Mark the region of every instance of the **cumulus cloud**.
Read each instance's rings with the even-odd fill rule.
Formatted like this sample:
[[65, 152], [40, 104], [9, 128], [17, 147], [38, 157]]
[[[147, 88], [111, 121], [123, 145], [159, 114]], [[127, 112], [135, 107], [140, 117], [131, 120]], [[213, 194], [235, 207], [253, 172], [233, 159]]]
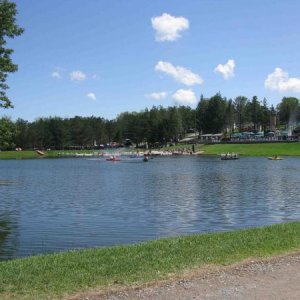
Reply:
[[62, 77], [62, 76], [59, 70], [56, 70], [51, 73], [51, 77], [58, 79], [61, 79]]
[[155, 31], [155, 37], [156, 41], [162, 42], [163, 41], [174, 41], [181, 37], [180, 32], [185, 30], [189, 28], [189, 20], [183, 17], [175, 17], [170, 15], [166, 13], [165, 13], [160, 16], [152, 18], [151, 19], [152, 26]]
[[227, 80], [229, 78], [234, 76], [235, 61], [233, 59], [229, 59], [226, 64], [222, 65], [223, 64], [219, 64], [214, 70], [216, 73], [220, 73], [223, 77], [223, 78]]
[[57, 67], [57, 69], [56, 67], [52, 73], [51, 72], [51, 77], [58, 79], [62, 79], [63, 76], [62, 75], [63, 69]]
[[78, 71], [74, 71], [70, 73], [70, 79], [74, 81], [82, 81], [86, 79], [86, 74], [83, 73], [83, 72], [76, 70]]
[[148, 97], [156, 100], [161, 100], [166, 98], [167, 94], [166, 92], [154, 92], [150, 94], [145, 95]]
[[155, 70], [158, 71], [162, 72], [172, 77], [177, 81], [186, 85], [191, 86], [197, 84], [201, 85], [203, 83], [203, 79], [197, 74], [194, 73], [188, 69], [185, 68], [180, 66], [175, 66], [168, 62], [160, 61], [155, 65]]
[[174, 93], [172, 97], [174, 100], [176, 104], [187, 105], [195, 104], [197, 101], [195, 94], [191, 89], [186, 90], [182, 89], [179, 89]]
[[96, 95], [95, 94], [91, 92], [92, 93], [88, 93], [86, 96], [90, 99], [94, 101], [96, 100]]
[[299, 78], [295, 78], [289, 77], [289, 74], [280, 68], [276, 67], [278, 68], [275, 68], [274, 72], [268, 75], [265, 81], [265, 88], [271, 90], [283, 92], [287, 91], [296, 92], [300, 92], [300, 80]]

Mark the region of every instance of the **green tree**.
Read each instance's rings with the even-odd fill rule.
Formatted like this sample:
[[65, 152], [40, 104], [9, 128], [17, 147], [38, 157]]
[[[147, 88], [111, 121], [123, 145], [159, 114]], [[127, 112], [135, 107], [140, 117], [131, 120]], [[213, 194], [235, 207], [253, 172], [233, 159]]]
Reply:
[[299, 105], [299, 99], [298, 99], [294, 97], [284, 97], [277, 107], [279, 114], [280, 123], [286, 125], [295, 123], [298, 118], [299, 118], [299, 110], [300, 112]]
[[202, 95], [196, 109], [196, 126], [198, 130], [200, 133], [204, 133], [206, 129], [207, 125], [207, 110], [209, 102], [207, 98], [206, 100]]
[[182, 132], [180, 133], [184, 134], [191, 130], [195, 131], [196, 127], [196, 110], [193, 110], [191, 107], [187, 106], [179, 106], [178, 109], [182, 122]]
[[28, 136], [30, 138], [31, 142], [31, 147], [34, 148], [44, 148], [45, 146], [45, 142], [48, 141], [53, 138], [49, 135], [49, 131], [47, 129], [46, 122], [46, 118], [39, 118], [29, 125]]
[[206, 113], [206, 125], [205, 132], [208, 133], [219, 133], [223, 131], [225, 122], [226, 112], [226, 101], [219, 93], [209, 99], [208, 105]]
[[182, 130], [182, 119], [177, 107], [169, 107], [167, 111], [168, 113], [168, 140], [173, 142], [177, 142], [180, 134]]
[[13, 49], [7, 48], [5, 47], [7, 42], [6, 41], [7, 38], [13, 38], [22, 34], [24, 30], [16, 24], [16, 15], [17, 13], [16, 4], [7, 0], [0, 0], [0, 107], [6, 108], [13, 107], [12, 103], [6, 94], [6, 90], [9, 88], [6, 81], [8, 74], [17, 71], [18, 66], [12, 62], [11, 55], [13, 53]]
[[264, 97], [261, 108], [262, 112], [262, 118], [261, 123], [263, 132], [264, 130], [265, 132], [270, 125], [271, 111], [268, 106], [267, 99], [265, 98]]
[[51, 137], [45, 147], [51, 147], [57, 149], [63, 149], [67, 144], [67, 140], [66, 138], [67, 134], [65, 128], [65, 123], [61, 118], [57, 117], [52, 117], [47, 120], [47, 123], [48, 131]]
[[252, 100], [249, 104], [248, 106], [249, 108], [249, 113], [250, 119], [254, 126], [254, 130], [258, 130], [259, 125], [262, 121], [262, 111], [261, 106], [258, 100], [257, 96], [253, 96]]
[[90, 119], [91, 125], [93, 129], [94, 137], [94, 143], [96, 140], [96, 144], [99, 145], [105, 143], [105, 121], [103, 118], [95, 117], [91, 117]]
[[[123, 140], [128, 139], [135, 143], [138, 141], [136, 141], [137, 123], [137, 116], [136, 118], [137, 113], [135, 111], [134, 113], [124, 112], [119, 115], [116, 121], [116, 130], [119, 141]], [[108, 127], [106, 125], [106, 130], [107, 132]], [[111, 136], [113, 135], [111, 132]]]
[[115, 136], [116, 122], [115, 120], [108, 120], [105, 125], [106, 137], [106, 142], [110, 143], [113, 142]]
[[223, 131], [225, 125], [226, 113], [226, 107], [227, 103], [226, 99], [222, 97], [220, 93], [219, 93], [208, 99], [205, 99], [202, 95], [196, 109], [197, 129], [202, 133], [218, 133]]
[[150, 147], [153, 147], [155, 143], [161, 141], [161, 134], [162, 134], [159, 129], [161, 121], [161, 116], [160, 112], [158, 108], [154, 106], [151, 109], [149, 112], [149, 129], [147, 139], [148, 142]]
[[15, 124], [7, 117], [4, 117], [0, 119], [0, 149], [5, 150], [10, 150], [14, 148], [15, 148], [15, 138], [17, 133]]
[[239, 96], [235, 98], [234, 103], [235, 112], [236, 118], [236, 122], [240, 132], [241, 131], [244, 125], [244, 124], [247, 120], [247, 114], [246, 109], [248, 102], [249, 102], [247, 98], [243, 96]]
[[234, 105], [232, 99], [229, 99], [227, 102], [226, 107], [226, 111], [225, 120], [226, 130], [230, 131], [227, 133], [231, 134], [232, 130], [233, 132], [234, 124]]
[[25, 149], [29, 148], [29, 138], [28, 134], [29, 126], [28, 121], [24, 120], [19, 118], [16, 122], [15, 125], [16, 125], [17, 133], [15, 141], [17, 147], [22, 147], [20, 148]]

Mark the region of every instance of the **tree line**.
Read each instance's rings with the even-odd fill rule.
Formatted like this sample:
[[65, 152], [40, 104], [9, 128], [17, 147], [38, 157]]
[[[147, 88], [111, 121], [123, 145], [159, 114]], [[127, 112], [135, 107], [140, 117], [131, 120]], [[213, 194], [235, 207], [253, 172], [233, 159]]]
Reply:
[[259, 101], [255, 95], [251, 100], [241, 95], [233, 100], [225, 98], [219, 93], [209, 98], [201, 97], [195, 110], [188, 106], [176, 106], [164, 108], [160, 106], [138, 112], [125, 112], [110, 120], [95, 116], [85, 117], [76, 116], [72, 118], [51, 117], [39, 118], [32, 122], [21, 119], [14, 121], [7, 117], [1, 117], [0, 122], [0, 149], [7, 150], [17, 147], [24, 149], [49, 149], [92, 148], [113, 143], [139, 145], [145, 143], [150, 147], [161, 145], [171, 142], [175, 143], [181, 139], [188, 133], [194, 132], [203, 133], [224, 133], [241, 132], [247, 130], [260, 130], [267, 131], [270, 127], [270, 121], [271, 115], [277, 119], [277, 125], [285, 127], [290, 123], [296, 124], [300, 119], [300, 100], [292, 97], [284, 97], [277, 107], [269, 106], [266, 99]]

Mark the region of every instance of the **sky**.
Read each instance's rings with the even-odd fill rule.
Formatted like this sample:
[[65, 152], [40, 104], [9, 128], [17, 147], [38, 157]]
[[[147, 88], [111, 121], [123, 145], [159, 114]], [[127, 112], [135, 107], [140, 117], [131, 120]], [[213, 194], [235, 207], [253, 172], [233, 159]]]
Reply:
[[1, 110], [0, 115], [6, 115], [15, 120], [19, 118], [32, 121], [40, 117], [58, 116], [64, 118], [76, 116], [94, 116], [113, 119], [123, 112], [139, 111], [156, 106], [188, 105], [195, 108], [201, 96], [210, 97], [219, 92], [228, 99], [242, 95], [251, 99], [255, 94], [261, 101], [265, 97], [269, 104], [276, 106], [284, 96], [300, 97], [300, 0], [254, 0], [250, 1], [238, 0], [190, 0], [186, 1], [140, 0], [16, 0], [18, 12], [17, 23], [26, 30], [23, 35], [8, 41], [8, 46], [14, 49], [13, 60], [19, 67], [18, 71], [9, 75], [8, 80], [9, 88], [8, 94], [14, 105], [14, 109]]

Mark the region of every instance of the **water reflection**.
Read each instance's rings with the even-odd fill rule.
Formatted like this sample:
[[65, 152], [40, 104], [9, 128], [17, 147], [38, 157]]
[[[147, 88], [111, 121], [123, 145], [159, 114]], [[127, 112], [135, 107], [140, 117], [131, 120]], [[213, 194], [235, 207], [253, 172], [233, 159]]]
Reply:
[[272, 161], [262, 158], [242, 158], [237, 161], [222, 161], [215, 157], [169, 157], [153, 159], [148, 164], [123, 162], [113, 163], [99, 160], [73, 159], [14, 161], [0, 161], [0, 171], [5, 170], [5, 178], [14, 185], [0, 185], [0, 216], [4, 220], [3, 241], [0, 245], [1, 259], [76, 248], [132, 243], [161, 237], [200, 232], [221, 231], [300, 219], [300, 188], [299, 181], [300, 158], [291, 158], [281, 161]]
[[10, 213], [6, 212], [7, 213], [0, 213], [0, 260], [7, 259], [15, 256], [16, 250], [18, 247], [17, 228], [16, 223], [13, 217]]
[[14, 184], [14, 182], [9, 180], [1, 179], [0, 180], [0, 186], [6, 186]]

